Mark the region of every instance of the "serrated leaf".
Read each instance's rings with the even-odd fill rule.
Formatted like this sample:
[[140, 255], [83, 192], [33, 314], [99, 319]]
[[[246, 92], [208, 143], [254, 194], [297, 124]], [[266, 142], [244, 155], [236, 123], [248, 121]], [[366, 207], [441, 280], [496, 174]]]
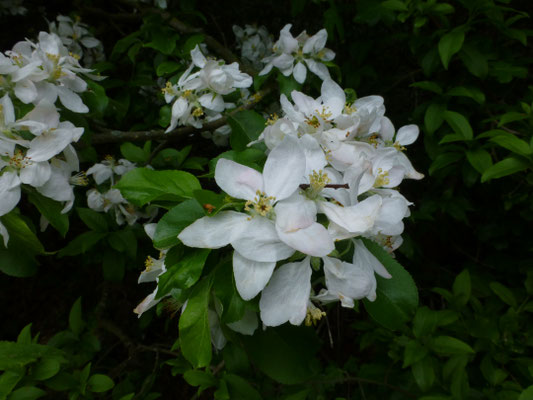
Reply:
[[426, 129], [429, 134], [432, 134], [441, 126], [444, 121], [444, 112], [446, 109], [444, 105], [437, 103], [430, 104], [425, 113], [424, 122]]
[[453, 31], [446, 34], [439, 40], [438, 47], [439, 54], [443, 65], [446, 70], [453, 55], [460, 51], [464, 41], [464, 32], [460, 31]]
[[37, 192], [33, 192], [28, 195], [28, 199], [36, 206], [39, 211], [61, 235], [64, 238], [69, 228], [69, 219], [67, 214], [61, 212], [64, 207], [61, 203], [44, 196]]
[[516, 298], [511, 290], [500, 283], [498, 282], [491, 282], [489, 285], [490, 289], [505, 303], [512, 307], [517, 307], [517, 302]]
[[204, 209], [196, 199], [189, 199], [179, 204], [167, 212], [159, 221], [156, 228], [153, 240], [154, 246], [159, 249], [167, 248], [179, 243], [178, 234], [186, 227], [205, 215]]
[[180, 69], [181, 66], [182, 65], [174, 61], [164, 61], [158, 65], [156, 69], [156, 72], [157, 76], [161, 76], [165, 75], [170, 74]]
[[112, 379], [106, 375], [100, 374], [93, 374], [89, 379], [87, 383], [87, 389], [92, 392], [99, 393], [107, 391], [113, 388], [114, 384]]
[[123, 175], [121, 179], [115, 187], [120, 190], [123, 197], [135, 205], [140, 206], [155, 200], [166, 201], [182, 201], [193, 197], [194, 191], [201, 189], [198, 179], [193, 175], [184, 171], [168, 170], [158, 171], [147, 168], [136, 168]]
[[450, 152], [446, 152], [448, 153], [439, 154], [435, 159], [431, 165], [429, 169], [429, 175], [433, 175], [434, 172], [447, 166], [457, 162], [462, 159], [464, 155], [462, 153]]
[[427, 348], [425, 348], [422, 344], [415, 340], [410, 340], [405, 347], [404, 352], [403, 363], [402, 368], [405, 368], [413, 364], [418, 362], [424, 358], [425, 358], [428, 352]]
[[0, 217], [0, 221], [6, 228], [10, 235], [10, 241], [12, 240], [17, 242], [23, 246], [25, 250], [34, 254], [43, 254], [45, 251], [43, 246], [33, 231], [29, 227], [25, 221], [14, 211]]
[[448, 90], [447, 95], [454, 96], [468, 97], [471, 98], [479, 104], [483, 104], [485, 101], [485, 96], [483, 92], [477, 88], [473, 87], [458, 86]]
[[145, 151], [142, 147], [137, 146], [130, 142], [121, 143], [120, 150], [123, 157], [132, 162], [143, 164], [147, 161], [150, 155], [150, 151]]
[[490, 141], [495, 143], [506, 149], [523, 156], [530, 156], [532, 153], [531, 149], [528, 143], [518, 138], [511, 133], [507, 133], [491, 137]]
[[465, 269], [457, 276], [453, 284], [453, 293], [456, 301], [458, 305], [462, 306], [466, 305], [470, 297], [471, 291], [471, 287], [470, 276], [469, 271]]
[[85, 326], [85, 322], [83, 320], [82, 315], [81, 300], [80, 296], [74, 303], [70, 310], [69, 317], [69, 328], [74, 334], [79, 335], [83, 330]]
[[485, 170], [492, 166], [492, 159], [489, 152], [480, 148], [475, 150], [468, 150], [466, 153], [467, 158], [471, 165], [481, 174], [483, 174]]
[[448, 336], [440, 336], [432, 338], [429, 344], [430, 348], [436, 353], [439, 354], [448, 355], [473, 354], [474, 350], [470, 346], [464, 342], [456, 338]]
[[411, 84], [408, 86], [419, 88], [424, 90], [433, 92], [438, 94], [442, 94], [443, 91], [441, 87], [436, 82], [428, 81], [420, 81]]
[[372, 317], [376, 321], [387, 328], [392, 330], [400, 328], [404, 323], [411, 319], [418, 305], [418, 292], [415, 284], [410, 274], [379, 245], [367, 239], [362, 239], [367, 248], [384, 266], [393, 277], [389, 280], [376, 275], [377, 285], [377, 297], [375, 301], [371, 302], [365, 299], [364, 304], [366, 309]]
[[48, 394], [43, 390], [33, 386], [25, 386], [17, 389], [12, 392], [8, 400], [34, 400], [42, 397]]
[[86, 252], [102, 239], [107, 236], [107, 233], [101, 232], [90, 231], [81, 234], [74, 239], [64, 248], [59, 251], [58, 256], [61, 257], [68, 256], [72, 256], [85, 253]]
[[108, 232], [108, 225], [107, 220], [104, 214], [100, 213], [88, 208], [84, 208], [78, 207], [76, 210], [80, 218], [85, 224], [89, 228], [94, 231], [101, 232]]
[[245, 110], [228, 117], [228, 123], [232, 130], [230, 138], [230, 143], [233, 150], [242, 151], [247, 149], [247, 145], [252, 141], [256, 140], [265, 128], [265, 120], [261, 115], [254, 111], [250, 110]]
[[487, 57], [483, 54], [475, 47], [464, 44], [460, 52], [459, 56], [470, 73], [475, 76], [479, 78], [483, 79], [488, 75], [489, 67]]

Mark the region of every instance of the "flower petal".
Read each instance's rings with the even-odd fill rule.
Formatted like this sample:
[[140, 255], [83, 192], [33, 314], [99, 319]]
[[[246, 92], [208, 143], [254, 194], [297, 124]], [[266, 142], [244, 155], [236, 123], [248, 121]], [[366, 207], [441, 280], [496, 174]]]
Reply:
[[241, 297], [245, 300], [253, 299], [258, 293], [262, 291], [270, 279], [276, 264], [275, 262], [261, 262], [249, 260], [236, 251], [235, 250], [233, 258], [233, 268], [236, 286]]
[[224, 191], [231, 196], [239, 199], [252, 200], [255, 198], [257, 191], [263, 192], [263, 176], [256, 170], [246, 166], [242, 165], [230, 160], [221, 158], [217, 162], [215, 170], [215, 180], [218, 186]]
[[4, 172], [0, 177], [0, 216], [4, 215], [11, 211], [16, 206], [20, 199], [21, 195], [20, 184], [20, 180], [16, 172]]
[[187, 227], [178, 235], [178, 239], [184, 244], [189, 247], [208, 248], [214, 249], [223, 247], [243, 234], [245, 231], [249, 217], [245, 214], [233, 211], [221, 212], [215, 216], [211, 217], [206, 216], [199, 219]]
[[295, 66], [293, 70], [293, 75], [295, 79], [298, 83], [303, 84], [305, 81], [307, 73], [307, 70], [305, 66], [302, 62], [298, 62]]
[[404, 146], [409, 145], [415, 142], [418, 137], [419, 133], [419, 129], [417, 125], [412, 124], [401, 127], [398, 131], [396, 135], [396, 140], [400, 145]]
[[316, 222], [308, 227], [289, 232], [278, 230], [278, 235], [281, 240], [291, 247], [305, 254], [317, 257], [322, 257], [332, 252], [335, 248], [333, 240], [324, 226]]
[[320, 202], [321, 211], [325, 213], [327, 217], [341, 227], [352, 233], [356, 233], [363, 234], [373, 227], [382, 203], [382, 198], [378, 195], [374, 195], [353, 206], [344, 207], [328, 202]]
[[304, 320], [306, 315], [311, 286], [310, 280], [312, 272], [310, 265], [309, 257], [306, 258], [300, 262], [285, 264], [275, 271], [267, 287], [264, 289], [259, 303], [261, 319], [266, 326], [278, 326], [288, 321], [294, 325], [300, 325]]

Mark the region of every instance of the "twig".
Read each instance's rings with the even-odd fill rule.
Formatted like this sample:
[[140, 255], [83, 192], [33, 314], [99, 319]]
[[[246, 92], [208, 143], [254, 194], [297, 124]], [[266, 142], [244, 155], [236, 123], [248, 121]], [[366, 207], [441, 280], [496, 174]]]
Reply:
[[[124, 131], [108, 129], [104, 129], [105, 133], [92, 135], [91, 141], [93, 145], [99, 144], [116, 143], [128, 141], [141, 141], [162, 139], [166, 141], [175, 140], [188, 135], [198, 132], [215, 130], [227, 123], [227, 117], [223, 117], [207, 123], [198, 129], [191, 126], [179, 127], [168, 133], [163, 130], [129, 131]], [[237, 108], [227, 115], [232, 116], [240, 111], [247, 110], [253, 107], [267, 95], [272, 89], [267, 87], [253, 95], [251, 100], [245, 104]]]
[[[323, 187], [326, 188], [330, 188], [335, 189], [344, 188], [349, 189], [349, 185], [347, 184], [327, 184]], [[300, 184], [299, 187], [304, 190], [310, 187], [310, 184]]]

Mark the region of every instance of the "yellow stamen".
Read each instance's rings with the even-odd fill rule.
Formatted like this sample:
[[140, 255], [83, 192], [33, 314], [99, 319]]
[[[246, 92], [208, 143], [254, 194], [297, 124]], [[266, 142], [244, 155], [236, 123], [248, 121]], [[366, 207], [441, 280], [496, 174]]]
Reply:
[[277, 114], [276, 113], [272, 113], [265, 123], [265, 125], [272, 125], [276, 123], [276, 122], [279, 118]]
[[192, 116], [196, 117], [200, 117], [200, 116], [204, 115], [204, 113], [201, 107], [197, 107], [197, 109], [196, 107], [192, 113]]
[[268, 216], [272, 209], [272, 204], [275, 200], [275, 198], [271, 196], [266, 196], [265, 193], [258, 190], [256, 193], [256, 196], [253, 201], [249, 199], [245, 204], [244, 209], [252, 214], [252, 218], [256, 213], [264, 217]]
[[384, 171], [380, 168], [378, 168], [378, 175], [376, 178], [374, 185], [374, 187], [381, 187], [389, 184], [390, 182], [389, 178], [388, 177], [389, 173], [388, 171]]
[[312, 305], [307, 307], [307, 311], [305, 319], [305, 325], [308, 326], [316, 326], [317, 322], [321, 320], [321, 318], [327, 316], [325, 312]]

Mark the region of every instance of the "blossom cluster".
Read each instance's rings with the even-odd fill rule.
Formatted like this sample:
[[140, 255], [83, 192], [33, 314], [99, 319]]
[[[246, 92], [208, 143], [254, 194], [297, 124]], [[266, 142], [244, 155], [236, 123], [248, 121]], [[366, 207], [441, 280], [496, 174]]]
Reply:
[[55, 21], [49, 22], [49, 31], [58, 35], [65, 47], [73, 54], [82, 59], [85, 65], [89, 66], [96, 62], [103, 61], [105, 58], [101, 41], [94, 37], [89, 30], [88, 25], [82, 23], [78, 16], [74, 20], [67, 16], [58, 15]]
[[295, 39], [290, 32], [292, 24], [287, 24], [282, 29], [278, 40], [273, 47], [273, 54], [261, 59], [265, 65], [258, 75], [266, 75], [276, 66], [284, 76], [293, 76], [298, 83], [304, 83], [307, 76], [307, 69], [323, 80], [330, 78], [329, 72], [325, 63], [329, 62], [335, 57], [335, 53], [331, 50], [325, 47], [327, 39], [327, 32], [324, 28], [311, 37], [304, 31], [299, 34]]
[[[79, 161], [72, 143], [79, 140], [84, 130], [68, 121], [60, 121], [60, 114], [55, 104], [58, 98], [63, 107], [75, 112], [84, 113], [89, 111], [78, 94], [87, 90], [87, 84], [78, 74], [83, 74], [92, 77], [91, 70], [81, 67], [77, 58], [68, 51], [57, 35], [40, 31], [37, 43], [28, 40], [16, 43], [12, 50], [0, 54], [0, 147], [0, 216], [7, 214], [18, 204], [21, 196], [21, 185], [29, 185], [42, 195], [57, 201], [65, 203], [63, 212], [67, 212], [72, 206], [74, 201], [73, 184], [86, 184], [85, 174], [72, 175], [79, 170]], [[34, 107], [21, 118], [16, 117], [17, 104], [27, 104]], [[0, 224], [0, 232], [7, 247], [9, 235], [4, 226]]]
[[267, 30], [264, 26], [245, 25], [243, 29], [235, 24], [232, 28], [237, 41], [236, 48], [240, 51], [242, 60], [251, 64], [256, 69], [262, 69], [263, 65], [261, 60], [270, 55], [271, 55], [273, 45], [271, 37]]
[[[365, 237], [382, 244], [390, 252], [400, 245], [404, 218], [409, 215], [408, 205], [412, 204], [395, 189], [404, 178], [420, 179], [422, 175], [416, 172], [403, 152], [405, 146], [415, 142], [419, 129], [413, 125], [404, 126], [396, 132], [390, 120], [384, 114], [383, 98], [376, 96], [363, 97], [348, 105], [343, 89], [329, 78], [323, 82], [321, 95], [317, 100], [295, 90], [291, 95], [293, 104], [282, 94], [281, 103], [284, 114], [283, 118], [272, 118], [259, 138], [268, 146], [269, 153], [262, 173], [228, 159], [221, 159], [216, 163], [215, 180], [219, 187], [232, 198], [245, 200], [242, 211], [222, 211], [215, 215], [201, 218], [182, 231], [178, 237], [186, 246], [202, 248], [220, 248], [230, 244], [233, 248], [233, 269], [237, 290], [243, 299], [249, 300], [260, 294], [260, 318], [266, 326], [275, 326], [288, 322], [298, 325], [305, 321], [311, 324], [324, 314], [312, 302], [325, 303], [339, 300], [344, 307], [354, 307], [354, 300], [366, 298], [372, 301], [376, 298], [376, 273], [385, 278], [391, 277], [385, 268], [364, 245], [360, 238]], [[325, 286], [316, 294], [311, 285], [312, 259], [323, 265]], [[352, 263], [335, 257], [335, 242], [348, 239], [353, 249]]]
[[234, 104], [225, 102], [223, 96], [233, 93], [236, 89], [250, 87], [253, 79], [247, 74], [240, 71], [237, 63], [225, 65], [223, 61], [205, 58], [198, 45], [191, 52], [192, 63], [180, 77], [176, 84], [168, 82], [162, 90], [167, 103], [173, 102], [171, 114], [171, 123], [165, 132], [169, 132], [179, 125], [186, 125], [201, 128], [204, 122], [215, 120], [221, 117], [221, 113], [228, 108], [234, 108]]

